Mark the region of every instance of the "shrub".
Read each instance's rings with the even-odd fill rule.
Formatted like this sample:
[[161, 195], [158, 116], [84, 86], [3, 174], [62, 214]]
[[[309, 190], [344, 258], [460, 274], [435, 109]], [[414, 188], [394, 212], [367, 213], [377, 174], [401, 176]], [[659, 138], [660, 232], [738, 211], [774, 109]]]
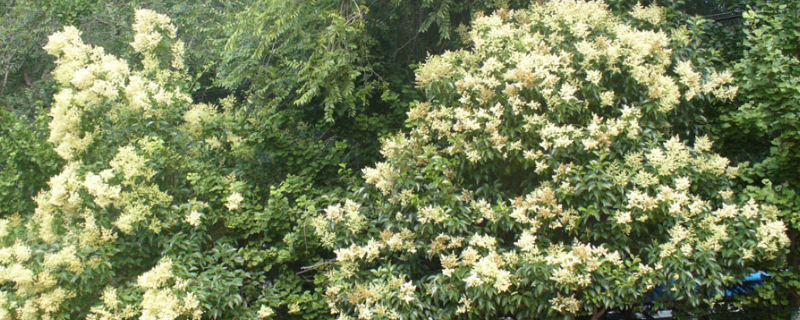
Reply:
[[680, 137], [670, 128], [674, 115], [692, 111], [696, 101], [733, 98], [737, 91], [730, 73], [693, 65], [693, 61], [672, 54], [687, 44], [686, 30], [661, 31], [663, 13], [660, 8], [636, 6], [630, 13], [616, 17], [599, 1], [556, 0], [517, 11], [504, 10], [474, 19], [470, 48], [430, 57], [417, 73], [417, 85], [425, 90], [428, 99], [408, 110], [408, 131], [383, 140], [384, 161], [362, 171], [367, 185], [328, 207], [313, 223], [322, 243], [336, 253], [334, 268], [325, 275], [329, 282], [325, 295], [332, 312], [344, 319], [488, 318], [510, 316], [521, 319], [591, 315], [596, 319], [608, 310], [640, 308], [644, 305], [701, 311], [725, 295], [724, 288], [743, 279], [755, 262], [776, 258], [789, 243], [776, 208], [751, 199], [739, 202], [730, 185], [738, 170], [710, 149], [713, 143], [705, 136]]
[[[25, 319], [125, 319], [252, 318], [282, 313], [291, 318], [313, 317], [325, 308], [290, 266], [294, 263], [308, 265], [317, 255], [316, 245], [306, 243], [300, 233], [309, 197], [316, 192], [308, 183], [324, 161], [335, 161], [337, 148], [315, 145], [315, 152], [335, 151], [305, 163], [307, 176], [299, 178], [276, 171], [271, 179], [253, 177], [253, 172], [267, 167], [256, 161], [269, 152], [279, 155], [286, 150], [264, 150], [258, 118], [238, 107], [234, 98], [223, 99], [218, 105], [194, 103], [187, 92], [191, 86], [184, 63], [184, 47], [168, 17], [149, 10], [137, 10], [132, 45], [141, 61], [125, 61], [83, 42], [79, 30], [70, 26], [51, 36], [45, 49], [57, 59], [53, 76], [59, 85], [51, 113], [49, 142], [66, 164], [35, 197], [35, 210], [0, 218], [0, 318]], [[306, 194], [292, 197], [293, 192]]]

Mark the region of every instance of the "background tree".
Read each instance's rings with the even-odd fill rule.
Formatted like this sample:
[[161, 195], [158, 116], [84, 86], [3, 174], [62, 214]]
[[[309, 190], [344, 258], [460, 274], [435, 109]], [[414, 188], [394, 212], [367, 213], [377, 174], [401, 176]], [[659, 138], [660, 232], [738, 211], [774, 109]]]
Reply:
[[[758, 295], [747, 299], [751, 308], [778, 305], [800, 306], [798, 291], [800, 287], [800, 256], [797, 249], [800, 205], [800, 182], [797, 164], [800, 160], [797, 148], [800, 142], [797, 117], [798, 111], [797, 103], [800, 98], [800, 60], [799, 34], [795, 31], [800, 27], [800, 7], [793, 1], [755, 1], [744, 14], [746, 36], [742, 59], [733, 62], [737, 83], [741, 88], [738, 99], [741, 103], [729, 108], [720, 116], [721, 124], [715, 128], [718, 135], [725, 139], [721, 149], [738, 161], [753, 164], [742, 172], [750, 184], [743, 186], [749, 195], [776, 206], [789, 229], [789, 236], [792, 241], [791, 249], [785, 260], [785, 265], [777, 268], [770, 268], [769, 272], [773, 277], [770, 285], [760, 286]], [[776, 313], [776, 318], [787, 316], [784, 314]]]

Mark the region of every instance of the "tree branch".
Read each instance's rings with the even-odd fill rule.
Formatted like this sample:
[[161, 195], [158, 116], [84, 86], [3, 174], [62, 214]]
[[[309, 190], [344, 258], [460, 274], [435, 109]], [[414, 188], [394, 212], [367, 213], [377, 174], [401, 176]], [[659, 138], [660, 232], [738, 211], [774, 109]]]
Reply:
[[301, 271], [299, 271], [295, 274], [299, 275], [319, 269], [331, 264], [333, 264], [337, 262], [337, 258], [332, 258], [334, 259], [329, 259], [315, 264], [310, 266], [302, 267], [301, 266]]
[[597, 320], [601, 318], [608, 310], [608, 307], [604, 307], [602, 310], [598, 310], [598, 308], [599, 307], [595, 306], [593, 308], [593, 314], [591, 319], [593, 320]]

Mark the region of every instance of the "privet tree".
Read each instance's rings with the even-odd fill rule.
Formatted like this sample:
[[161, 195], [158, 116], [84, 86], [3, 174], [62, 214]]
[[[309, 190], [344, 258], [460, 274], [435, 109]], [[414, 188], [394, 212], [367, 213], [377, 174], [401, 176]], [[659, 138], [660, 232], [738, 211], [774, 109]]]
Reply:
[[501, 10], [490, 16], [477, 16], [470, 32], [471, 48], [431, 57], [417, 72], [417, 82], [429, 98], [408, 111], [408, 132], [391, 136], [382, 142], [385, 161], [363, 171], [367, 185], [327, 208], [313, 223], [322, 243], [335, 251], [335, 267], [325, 274], [329, 282], [325, 295], [332, 312], [342, 319], [494, 318], [508, 316], [520, 319], [573, 317], [587, 314], [597, 319], [609, 310], [636, 308], [645, 304], [686, 310], [711, 305], [725, 294], [724, 288], [743, 279], [755, 262], [776, 258], [789, 242], [776, 209], [751, 199], [739, 202], [730, 187], [738, 171], [728, 160], [710, 151], [712, 143], [706, 136], [680, 136], [671, 131], [671, 117], [691, 111], [695, 102], [735, 97], [731, 73], [694, 65], [693, 61], [673, 54], [688, 44], [687, 30], [661, 31], [662, 9], [637, 5], [629, 14], [613, 16], [602, 1], [555, 0], [520, 11]]
[[[236, 109], [234, 99], [224, 99], [219, 106], [194, 103], [187, 92], [190, 85], [184, 63], [184, 47], [168, 17], [147, 9], [136, 11], [132, 46], [141, 60], [129, 63], [81, 41], [79, 30], [70, 26], [51, 36], [45, 50], [56, 58], [55, 80], [60, 84], [51, 113], [49, 141], [53, 143], [55, 152], [66, 161], [62, 171], [50, 179], [49, 188], [36, 195], [36, 210], [0, 218], [0, 319], [157, 319], [244, 318], [264, 317], [287, 311], [290, 317], [311, 316], [324, 305], [302, 304], [315, 299], [301, 289], [293, 270], [287, 275], [255, 263], [248, 256], [256, 250], [240, 250], [246, 237], [267, 233], [278, 240], [262, 240], [258, 247], [275, 251], [268, 258], [280, 255], [276, 263], [287, 263], [305, 255], [290, 250], [300, 237], [290, 234], [297, 215], [290, 213], [277, 214], [270, 211], [288, 206], [283, 184], [273, 190], [255, 189], [236, 164], [257, 158], [255, 134], [248, 134], [246, 123], [256, 121]], [[242, 217], [253, 217], [246, 235], [239, 234]], [[314, 252], [314, 245], [305, 247], [305, 252]], [[283, 247], [269, 247], [280, 242]]]
[[[158, 46], [174, 38], [174, 29], [167, 18], [144, 10], [137, 17], [137, 37], [132, 45], [145, 56], [143, 70], [132, 72], [127, 63], [105, 53], [103, 49], [84, 44], [77, 29], [69, 27], [51, 36], [45, 50], [56, 57], [58, 66], [52, 75], [62, 86], [51, 109], [50, 138], [58, 155], [67, 161], [63, 171], [50, 179], [49, 190], [40, 192], [35, 199], [37, 206], [33, 215], [16, 216], [3, 220], [2, 278], [3, 292], [0, 301], [4, 318], [35, 319], [78, 314], [89, 296], [104, 292], [105, 307], [99, 307], [94, 313], [129, 317], [137, 313], [148, 314], [159, 313], [155, 308], [174, 308], [174, 314], [201, 315], [196, 296], [185, 292], [185, 284], [173, 289], [171, 281], [187, 282], [171, 273], [172, 261], [166, 259], [137, 282], [130, 271], [147, 267], [134, 264], [151, 264], [140, 259], [157, 254], [147, 238], [182, 221], [180, 211], [171, 209], [172, 197], [158, 186], [151, 160], [164, 150], [164, 141], [136, 129], [144, 124], [167, 121], [172, 114], [163, 114], [163, 109], [150, 103], [157, 94], [160, 105], [189, 104], [189, 97], [166, 83], [175, 81], [182, 66], [182, 43], [174, 42], [174, 55], [166, 57], [166, 64], [172, 59], [174, 68], [161, 69]], [[150, 304], [137, 310], [125, 306], [118, 298], [129, 299], [136, 293], [141, 300], [163, 300], [163, 304]], [[112, 125], [128, 127], [128, 132], [109, 130]], [[131, 260], [113, 261], [123, 253], [130, 254]], [[124, 282], [118, 293], [117, 281]]]

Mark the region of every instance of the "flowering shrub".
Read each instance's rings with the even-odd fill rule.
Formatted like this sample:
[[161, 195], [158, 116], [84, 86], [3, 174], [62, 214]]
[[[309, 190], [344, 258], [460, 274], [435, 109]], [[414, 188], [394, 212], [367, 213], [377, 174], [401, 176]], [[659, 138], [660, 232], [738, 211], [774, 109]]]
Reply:
[[[128, 270], [145, 267], [112, 265], [112, 261], [121, 254], [146, 251], [134, 249], [136, 238], [143, 239], [147, 233], [157, 233], [179, 222], [179, 212], [170, 210], [172, 198], [155, 183], [156, 172], [151, 165], [152, 157], [164, 149], [164, 141], [155, 137], [147, 137], [133, 130], [122, 137], [106, 130], [110, 125], [129, 126], [133, 121], [164, 120], [151, 103], [151, 97], [165, 106], [189, 101], [188, 96], [163, 85], [178, 75], [181, 43], [175, 41], [172, 60], [176, 71], [157, 71], [156, 46], [161, 43], [162, 32], [174, 39], [174, 28], [170, 29], [168, 18], [143, 10], [137, 16], [137, 38], [150, 38], [150, 45], [136, 47], [144, 57], [145, 70], [131, 71], [127, 63], [83, 43], [77, 29], [69, 27], [51, 37], [45, 49], [58, 59], [54, 77], [62, 86], [51, 112], [50, 139], [59, 155], [68, 161], [62, 172], [50, 179], [49, 190], [40, 192], [35, 199], [37, 207], [33, 216], [15, 216], [2, 220], [3, 253], [2, 257], [3, 291], [1, 300], [3, 318], [33, 319], [54, 317], [75, 311], [88, 302], [86, 298], [108, 283], [103, 295], [104, 306], [94, 308], [89, 317], [120, 318], [163, 312], [200, 316], [202, 312], [194, 295], [186, 291], [186, 280], [173, 275], [169, 260], [121, 288], [123, 297], [140, 296], [146, 301], [161, 300], [138, 308], [126, 306], [118, 299], [117, 290], [109, 282], [125, 279], [114, 274], [122, 267]], [[122, 144], [110, 160], [101, 152]], [[108, 278], [112, 281], [95, 281]]]
[[[45, 50], [57, 59], [53, 76], [60, 85], [51, 114], [49, 141], [53, 143], [55, 152], [66, 161], [62, 171], [50, 178], [49, 186], [35, 197], [36, 208], [32, 214], [23, 212], [0, 219], [0, 319], [177, 319], [269, 317], [283, 305], [291, 304], [289, 314], [299, 314], [300, 303], [313, 301], [311, 293], [301, 290], [299, 277], [283, 268], [272, 271], [252, 256], [287, 264], [304, 258], [292, 249], [298, 238], [291, 228], [298, 215], [284, 213], [266, 225], [273, 210], [278, 211], [291, 204], [282, 193], [297, 189], [292, 180], [265, 191], [252, 186], [251, 180], [236, 169], [240, 159], [254, 159], [253, 137], [242, 124], [258, 120], [235, 110], [235, 99], [223, 99], [218, 106], [193, 102], [186, 90], [190, 86], [184, 64], [183, 42], [177, 39], [176, 30], [168, 17], [149, 10], [136, 11], [132, 46], [142, 61], [129, 63], [105, 52], [103, 48], [84, 44], [76, 27], [67, 27], [51, 36]], [[257, 241], [258, 249], [244, 248], [244, 238], [264, 233], [279, 239]], [[306, 304], [304, 316], [312, 315], [324, 305]], [[240, 235], [245, 220], [250, 226], [245, 235]], [[305, 246], [306, 252], [313, 257], [314, 247]], [[269, 197], [269, 203], [263, 206], [259, 202]]]
[[312, 223], [323, 244], [336, 252], [335, 268], [325, 275], [329, 283], [324, 293], [332, 312], [342, 319], [484, 318], [506, 316], [524, 319], [592, 314], [596, 319], [610, 309], [631, 309], [649, 302], [657, 308], [711, 305], [724, 294], [724, 288], [744, 278], [753, 263], [777, 257], [789, 243], [776, 209], [751, 199], [740, 203], [730, 187], [738, 169], [712, 151], [709, 137], [679, 136], [670, 129], [671, 115], [689, 110], [697, 99], [732, 99], [737, 91], [730, 72], [698, 67], [671, 54], [686, 44], [685, 30], [661, 31], [662, 9], [638, 5], [624, 17], [612, 15], [602, 1], [555, 0], [520, 11], [501, 10], [490, 16], [477, 16], [469, 33], [471, 48], [430, 57], [417, 73], [418, 86], [425, 89], [428, 99], [408, 110], [408, 131], [384, 139], [382, 152], [386, 160], [363, 170], [367, 187], [330, 206]]

